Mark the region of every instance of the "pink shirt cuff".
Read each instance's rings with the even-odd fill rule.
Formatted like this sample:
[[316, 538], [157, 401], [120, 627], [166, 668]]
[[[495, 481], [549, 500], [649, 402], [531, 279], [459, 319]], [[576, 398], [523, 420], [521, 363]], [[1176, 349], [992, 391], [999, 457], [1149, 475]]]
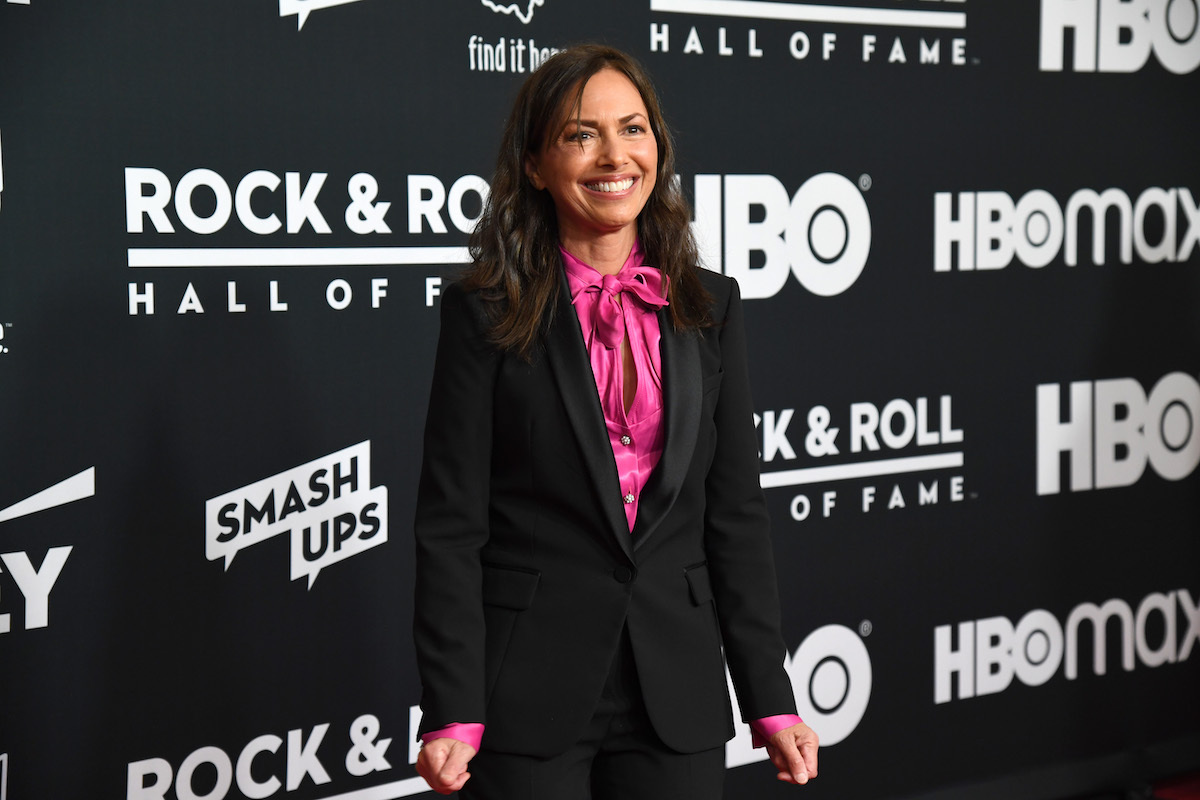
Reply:
[[771, 736], [780, 731], [793, 726], [802, 722], [801, 718], [794, 714], [781, 714], [753, 720], [749, 722], [752, 734], [752, 747], [757, 748], [763, 747]]
[[421, 736], [422, 743], [427, 743], [439, 738], [451, 738], [469, 745], [478, 752], [485, 727], [483, 723], [451, 723], [444, 728], [426, 733]]

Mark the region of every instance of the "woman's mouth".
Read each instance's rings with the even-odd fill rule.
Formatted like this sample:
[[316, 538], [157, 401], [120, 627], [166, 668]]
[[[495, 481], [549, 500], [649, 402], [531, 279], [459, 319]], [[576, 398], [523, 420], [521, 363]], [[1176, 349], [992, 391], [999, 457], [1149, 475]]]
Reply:
[[585, 184], [586, 188], [592, 191], [607, 193], [612, 193], [626, 191], [635, 183], [633, 177], [621, 180], [613, 181], [603, 181]]

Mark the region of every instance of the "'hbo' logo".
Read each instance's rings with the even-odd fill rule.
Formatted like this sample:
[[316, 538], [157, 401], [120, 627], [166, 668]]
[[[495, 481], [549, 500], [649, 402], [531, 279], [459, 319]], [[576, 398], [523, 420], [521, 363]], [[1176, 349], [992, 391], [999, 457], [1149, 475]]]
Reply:
[[[866, 264], [871, 242], [871, 222], [867, 205], [857, 186], [845, 177], [832, 173], [821, 173], [806, 180], [790, 199], [783, 183], [771, 175], [695, 175], [695, 233], [705, 265], [714, 269], [723, 261], [725, 274], [737, 279], [744, 298], [767, 298], [775, 295], [784, 287], [790, 271], [807, 290], [819, 296], [839, 295], [855, 283]], [[764, 255], [761, 265], [751, 266], [751, 254], [757, 251]]]
[[1132, 485], [1140, 479], [1148, 462], [1165, 480], [1180, 480], [1190, 475], [1200, 463], [1200, 383], [1187, 373], [1173, 372], [1160, 379], [1147, 396], [1139, 382], [1131, 378], [1074, 382], [1070, 384], [1068, 420], [1061, 417], [1061, 385], [1047, 384], [1037, 386], [1037, 491], [1039, 495], [1060, 493], [1060, 454], [1069, 454], [1071, 490], [1076, 491]]
[[857, 633], [841, 625], [826, 625], [809, 634], [786, 666], [791, 679], [800, 716], [819, 733], [822, 746], [832, 745], [842, 741], [854, 731], [864, 715], [870, 698], [872, 683], [872, 670], [869, 655], [865, 645]]
[[1074, 54], [1073, 70], [1081, 72], [1134, 72], [1146, 65], [1152, 50], [1166, 70], [1178, 74], [1190, 73], [1200, 66], [1200, 7], [1195, 0], [1042, 0], [1041, 15], [1040, 66], [1041, 71], [1063, 71], [1064, 39], [1067, 31], [1071, 31]]

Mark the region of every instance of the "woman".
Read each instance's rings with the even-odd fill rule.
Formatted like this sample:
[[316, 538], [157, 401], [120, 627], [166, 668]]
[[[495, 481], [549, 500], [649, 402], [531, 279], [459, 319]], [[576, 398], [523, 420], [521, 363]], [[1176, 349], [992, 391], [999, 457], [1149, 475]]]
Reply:
[[437, 792], [491, 800], [602, 798], [719, 798], [723, 781], [723, 745], [733, 734], [722, 649], [743, 710], [785, 781], [802, 784], [816, 774], [817, 737], [796, 716], [784, 655], [766, 511], [760, 487], [737, 284], [699, 268], [688, 207], [674, 180], [674, 150], [648, 77], [629, 56], [609, 48], [583, 45], [551, 57], [524, 83], [506, 127], [490, 198], [471, 242], [474, 261], [464, 280], [445, 291], [416, 519], [417, 571], [415, 638], [423, 686], [420, 773]]

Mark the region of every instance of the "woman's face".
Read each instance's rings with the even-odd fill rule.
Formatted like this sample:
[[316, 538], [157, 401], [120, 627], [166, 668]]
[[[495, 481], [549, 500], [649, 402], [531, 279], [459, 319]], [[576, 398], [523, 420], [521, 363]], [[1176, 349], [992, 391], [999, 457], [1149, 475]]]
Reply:
[[613, 69], [604, 69], [592, 76], [584, 86], [578, 121], [568, 108], [558, 110], [566, 121], [560, 132], [551, 134], [540, 152], [528, 158], [525, 166], [528, 177], [537, 189], [546, 189], [552, 197], [556, 208], [560, 237], [564, 243], [587, 240], [622, 232], [636, 235], [636, 220], [655, 187], [658, 153], [656, 140], [650, 129], [648, 113], [639, 91], [625, 75]]

